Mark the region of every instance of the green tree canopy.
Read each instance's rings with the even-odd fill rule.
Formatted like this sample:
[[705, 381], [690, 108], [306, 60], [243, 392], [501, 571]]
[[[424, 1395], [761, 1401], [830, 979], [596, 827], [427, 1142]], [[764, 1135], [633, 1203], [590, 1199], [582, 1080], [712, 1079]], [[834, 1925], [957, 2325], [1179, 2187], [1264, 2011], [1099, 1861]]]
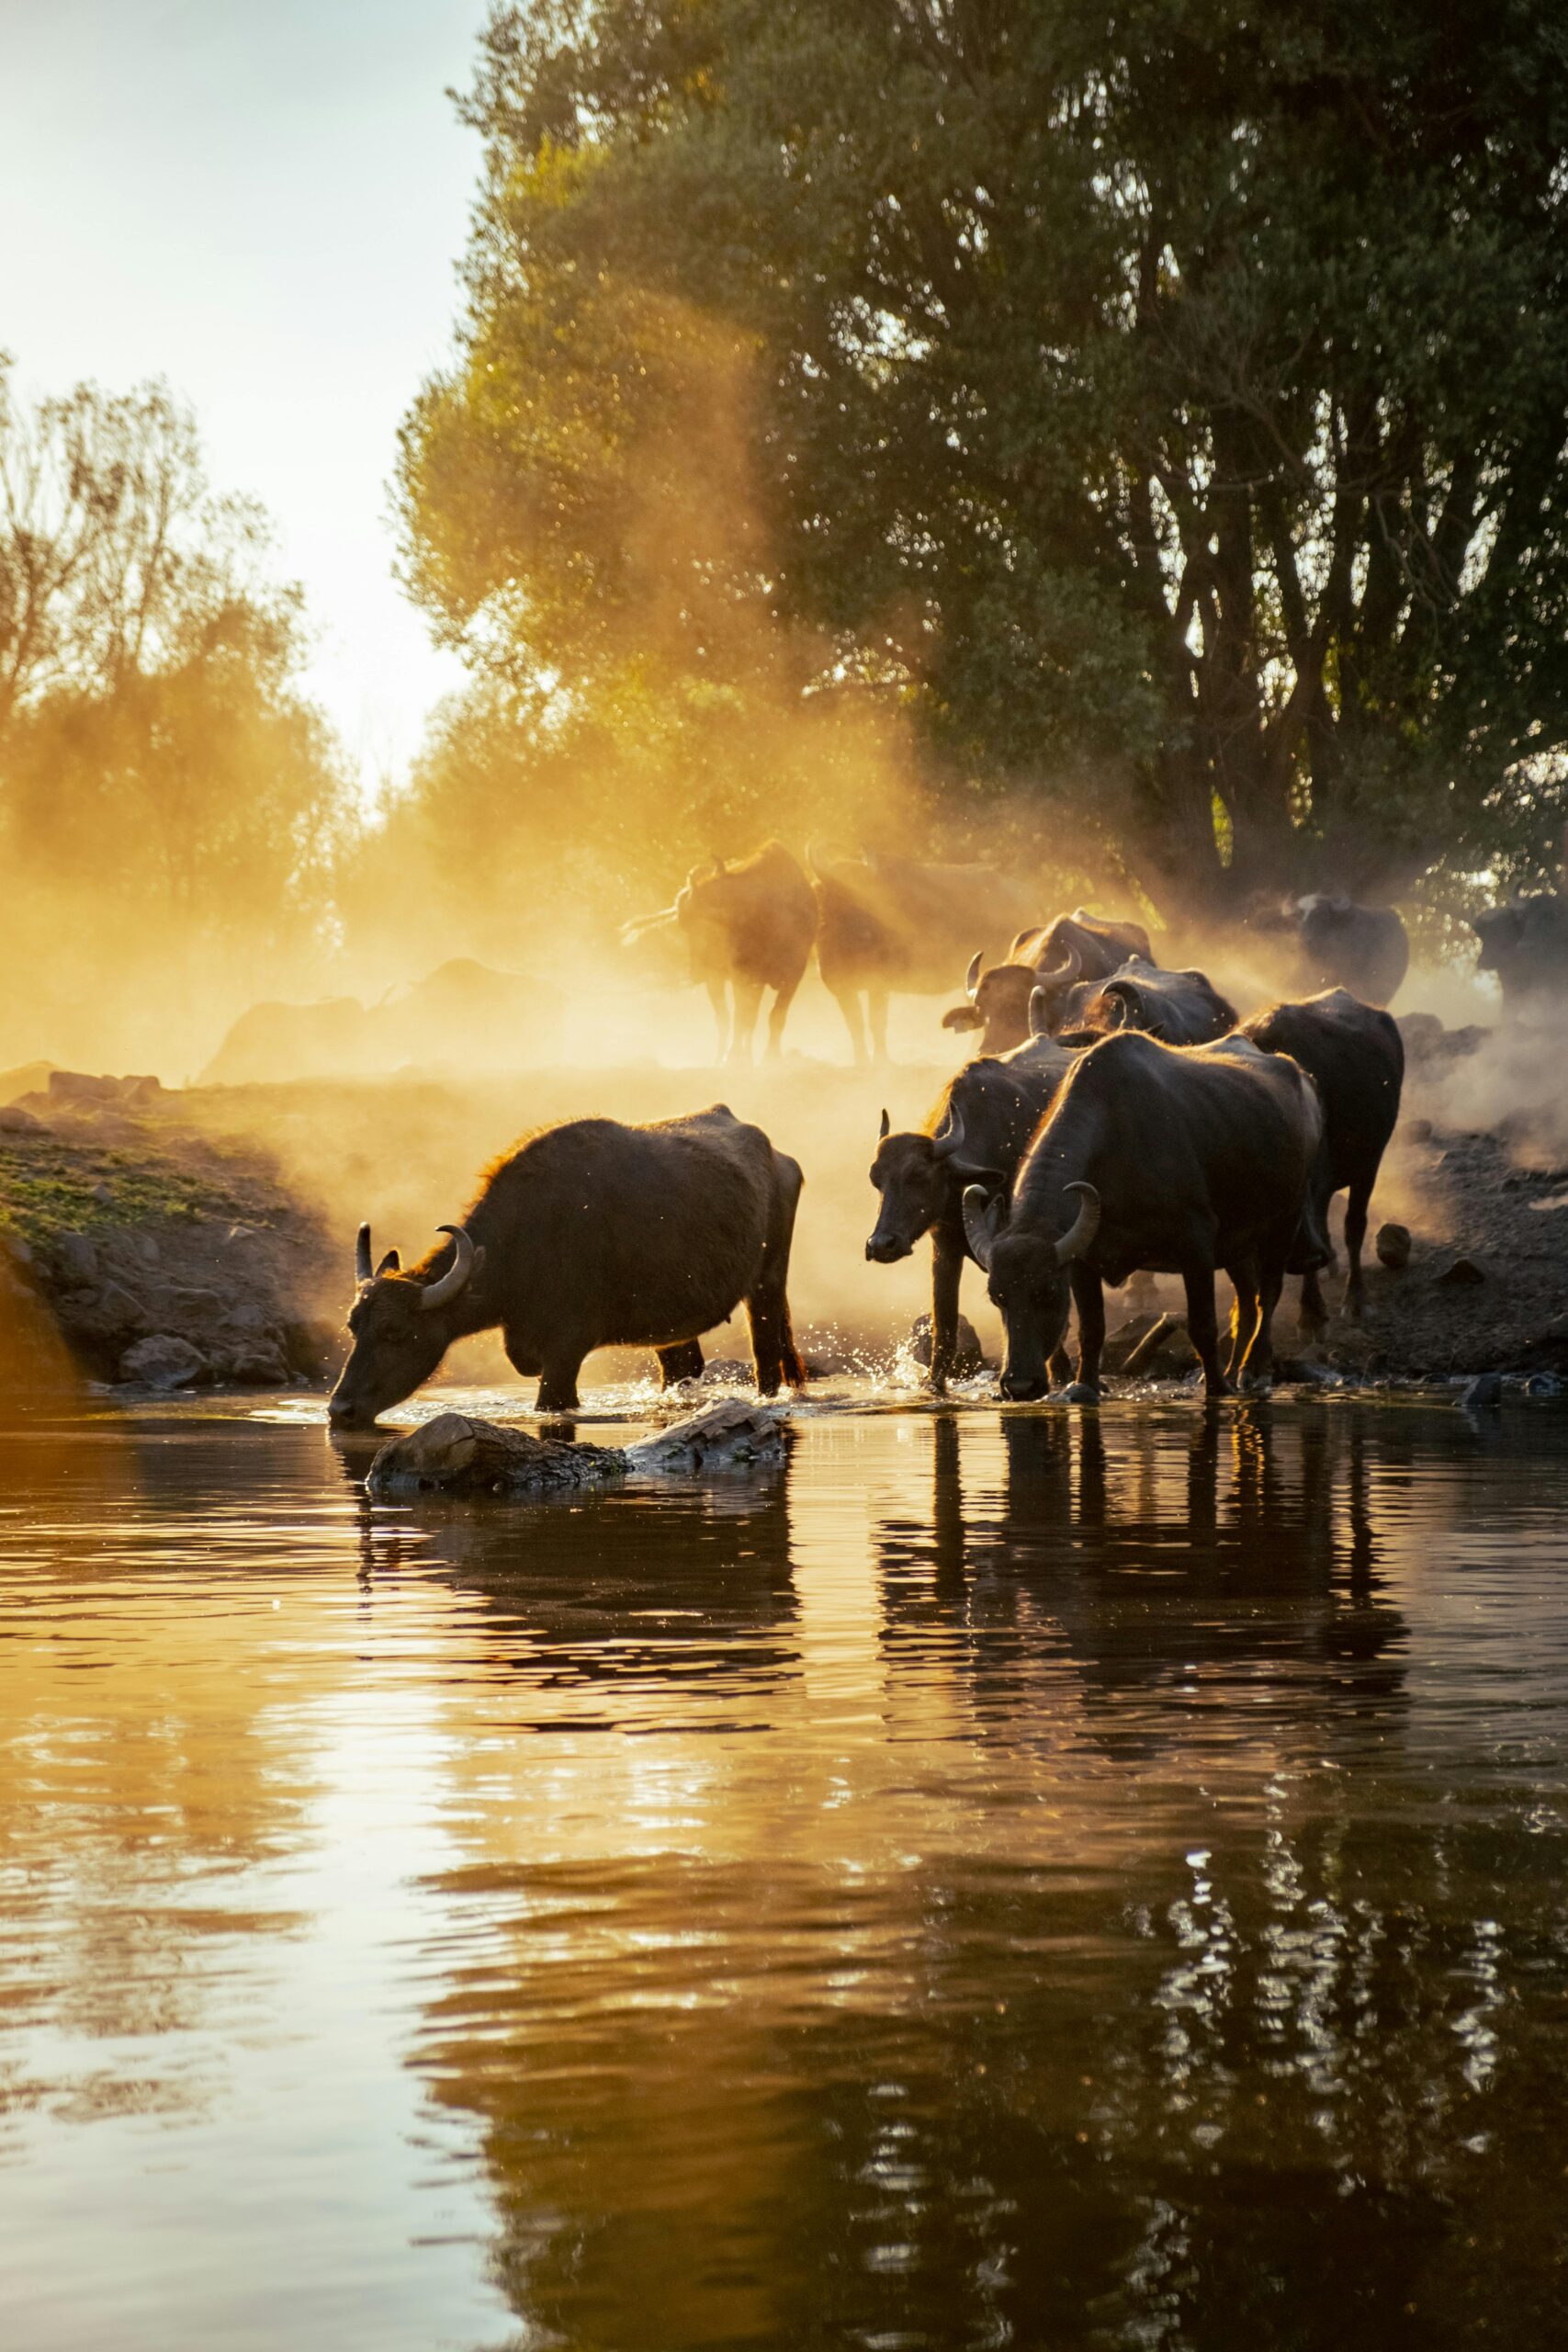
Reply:
[[745, 681], [762, 657], [780, 703], [820, 690], [898, 696], [914, 718], [933, 774], [1043, 796], [1043, 837], [1089, 831], [1163, 907], [1213, 908], [1285, 883], [1395, 889], [1430, 863], [1522, 876], [1543, 866], [1562, 818], [1568, 696], [1568, 26], [1545, 0], [1266, 7], [1235, 0], [535, 0], [493, 10], [466, 112], [487, 145], [457, 364], [426, 389], [405, 426], [400, 484], [410, 583], [448, 637], [484, 666], [592, 703], [637, 667]]

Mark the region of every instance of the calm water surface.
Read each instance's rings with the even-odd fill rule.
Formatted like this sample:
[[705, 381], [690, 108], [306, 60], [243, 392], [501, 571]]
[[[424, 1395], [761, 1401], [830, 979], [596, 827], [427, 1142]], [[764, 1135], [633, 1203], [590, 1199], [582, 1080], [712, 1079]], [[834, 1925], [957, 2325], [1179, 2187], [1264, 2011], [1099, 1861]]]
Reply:
[[1521, 1407], [1478, 1429], [1450, 1408], [1325, 1404], [1057, 1412], [812, 1410], [777, 1476], [537, 1507], [368, 1506], [319, 1425], [190, 1417], [38, 1427], [0, 1439], [0, 2341], [20, 2352], [491, 2352], [496, 2346], [1386, 2347], [1564, 2343], [1568, 2271], [1568, 1415]]

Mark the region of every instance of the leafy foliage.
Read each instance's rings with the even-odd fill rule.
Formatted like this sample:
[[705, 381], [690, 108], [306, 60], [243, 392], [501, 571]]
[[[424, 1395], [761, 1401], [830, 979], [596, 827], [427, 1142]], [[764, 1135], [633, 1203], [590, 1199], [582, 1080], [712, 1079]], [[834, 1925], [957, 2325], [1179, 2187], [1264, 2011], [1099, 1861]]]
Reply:
[[448, 637], [491, 673], [597, 712], [637, 679], [662, 700], [701, 676], [793, 708], [826, 678], [914, 715], [933, 772], [987, 791], [1025, 784], [1168, 906], [1210, 907], [1288, 883], [1395, 890], [1439, 859], [1438, 893], [1482, 866], [1511, 878], [1544, 869], [1568, 798], [1568, 31], [1543, 0], [1262, 9], [1241, 0], [535, 0], [493, 8], [466, 112], [487, 145], [458, 364], [424, 390], [405, 428], [400, 479], [409, 582]]

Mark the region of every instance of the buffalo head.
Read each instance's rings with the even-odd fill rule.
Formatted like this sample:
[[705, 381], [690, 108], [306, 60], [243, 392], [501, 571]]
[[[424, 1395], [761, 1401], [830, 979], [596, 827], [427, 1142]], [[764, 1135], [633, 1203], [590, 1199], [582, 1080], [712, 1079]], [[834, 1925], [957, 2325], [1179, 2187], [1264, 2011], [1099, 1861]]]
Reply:
[[911, 1255], [918, 1241], [951, 1209], [954, 1183], [987, 1176], [1001, 1182], [1001, 1172], [986, 1168], [966, 1154], [964, 1115], [950, 1099], [943, 1119], [934, 1133], [920, 1131], [892, 1134], [887, 1111], [882, 1111], [878, 1148], [870, 1170], [870, 1180], [882, 1197], [878, 1219], [865, 1245], [865, 1257], [873, 1262], [894, 1263]]
[[1004, 1398], [1025, 1400], [1043, 1396], [1049, 1387], [1048, 1363], [1064, 1340], [1071, 1301], [1070, 1265], [1091, 1248], [1100, 1224], [1100, 1198], [1093, 1186], [1080, 1182], [1066, 1188], [1081, 1198], [1072, 1227], [1056, 1238], [1008, 1227], [1006, 1200], [976, 1185], [965, 1190], [963, 1206], [965, 1235], [970, 1250], [987, 1276], [987, 1294], [1003, 1317], [1006, 1345], [999, 1388]]
[[486, 1252], [460, 1227], [444, 1226], [437, 1229], [452, 1237], [452, 1262], [441, 1274], [426, 1280], [401, 1271], [398, 1251], [389, 1251], [373, 1272], [368, 1225], [360, 1227], [356, 1245], [356, 1295], [347, 1320], [354, 1345], [329, 1401], [329, 1417], [334, 1427], [367, 1427], [379, 1414], [407, 1396], [434, 1372], [463, 1322], [452, 1310], [483, 1266]]

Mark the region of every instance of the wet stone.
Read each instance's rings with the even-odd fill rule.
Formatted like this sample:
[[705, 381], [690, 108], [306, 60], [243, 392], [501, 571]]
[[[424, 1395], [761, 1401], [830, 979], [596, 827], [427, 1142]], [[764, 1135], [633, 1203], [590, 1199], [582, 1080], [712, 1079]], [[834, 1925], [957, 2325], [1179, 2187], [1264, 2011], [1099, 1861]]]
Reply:
[[158, 1333], [141, 1340], [126, 1350], [119, 1362], [119, 1375], [122, 1381], [170, 1390], [187, 1385], [200, 1378], [207, 1369], [206, 1359], [186, 1340], [173, 1334]]
[[1503, 1395], [1503, 1383], [1500, 1374], [1490, 1372], [1482, 1374], [1470, 1381], [1460, 1390], [1457, 1400], [1462, 1409], [1472, 1412], [1497, 1408], [1501, 1405]]
[[1400, 1271], [1409, 1265], [1412, 1246], [1409, 1229], [1402, 1224], [1391, 1222], [1379, 1227], [1374, 1242], [1375, 1253], [1381, 1264], [1391, 1271]]

